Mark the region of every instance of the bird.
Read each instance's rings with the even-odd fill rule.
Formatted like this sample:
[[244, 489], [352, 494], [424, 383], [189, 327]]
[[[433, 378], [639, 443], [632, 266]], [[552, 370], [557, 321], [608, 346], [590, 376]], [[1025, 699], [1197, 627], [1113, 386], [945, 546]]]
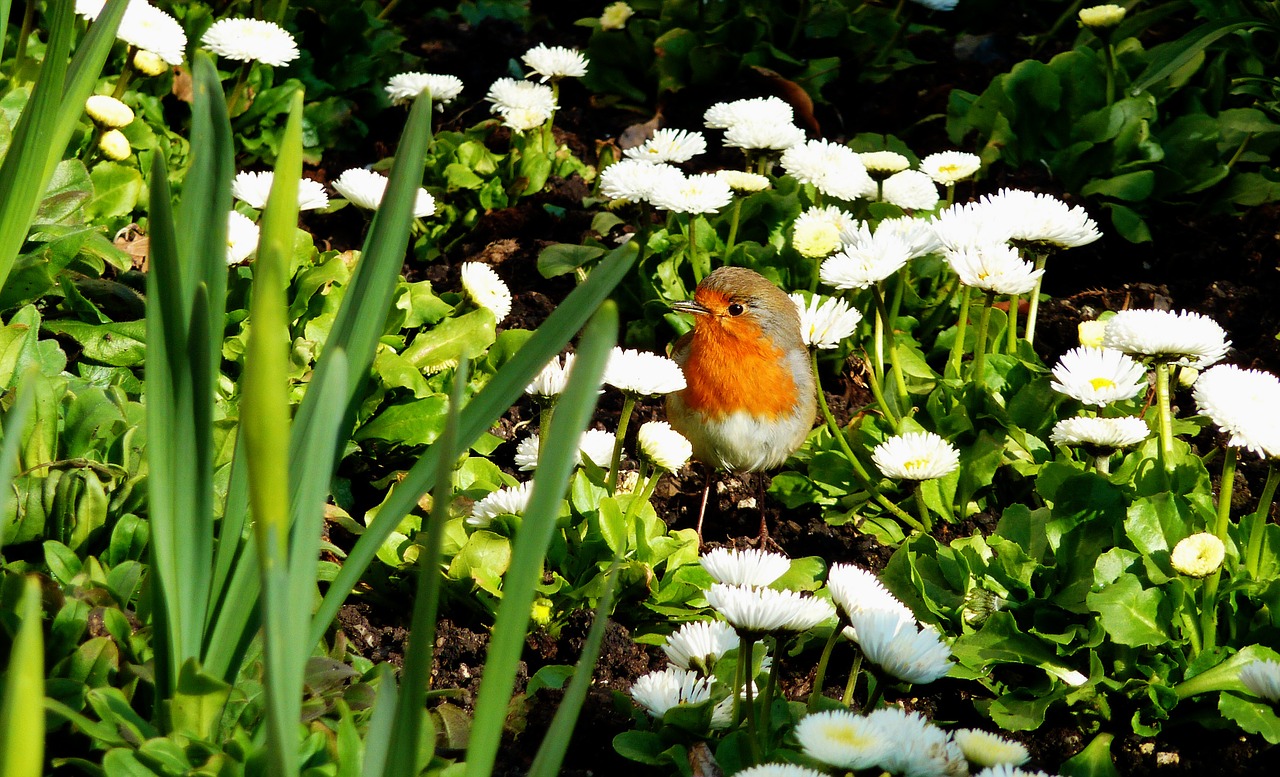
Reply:
[[[737, 474], [766, 471], [778, 467], [801, 446], [813, 426], [817, 413], [816, 382], [796, 305], [788, 295], [756, 271], [739, 267], [718, 267], [697, 285], [692, 300], [671, 303], [672, 310], [693, 315], [693, 328], [674, 343], [670, 357], [682, 367], [687, 387], [666, 397], [668, 423], [692, 443], [693, 457], [708, 467], [696, 529], [700, 545], [712, 470], [721, 469]], [[762, 510], [759, 544], [769, 542], [765, 518]]]

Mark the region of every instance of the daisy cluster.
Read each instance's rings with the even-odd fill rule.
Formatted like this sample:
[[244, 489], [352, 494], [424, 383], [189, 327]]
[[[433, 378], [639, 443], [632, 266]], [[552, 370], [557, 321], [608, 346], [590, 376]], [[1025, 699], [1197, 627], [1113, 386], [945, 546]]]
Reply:
[[[565, 78], [580, 78], [586, 74], [589, 63], [587, 58], [578, 51], [564, 47], [540, 44], [526, 51], [521, 60], [529, 70], [527, 78], [537, 78], [536, 81], [501, 77], [491, 85], [484, 99], [491, 104], [492, 112], [500, 117], [503, 124], [517, 133], [523, 133], [548, 125], [558, 107], [558, 83]], [[452, 100], [461, 89], [461, 82], [444, 76], [433, 76], [433, 99]], [[419, 81], [428, 89], [427, 74], [419, 74]], [[387, 93], [395, 100], [398, 96], [389, 84]], [[435, 89], [442, 89], [447, 98], [436, 97]]]
[[[1121, 350], [1104, 347], [1080, 346], [1063, 355], [1052, 371], [1054, 390], [1086, 405], [1102, 409], [1114, 403], [1123, 402], [1146, 395], [1148, 387], [1147, 370], [1143, 365]], [[1063, 446], [1084, 446], [1105, 454], [1138, 444], [1150, 436], [1150, 429], [1140, 417], [1127, 415], [1093, 416], [1080, 415], [1058, 421], [1050, 434], [1050, 443]]]
[[[131, 0], [126, 9], [115, 36], [130, 46], [155, 57], [168, 66], [180, 65], [184, 60], [184, 55], [187, 45], [187, 37], [181, 25], [174, 17], [143, 0]], [[97, 19], [105, 4], [105, 0], [76, 0], [75, 13], [90, 21]]]

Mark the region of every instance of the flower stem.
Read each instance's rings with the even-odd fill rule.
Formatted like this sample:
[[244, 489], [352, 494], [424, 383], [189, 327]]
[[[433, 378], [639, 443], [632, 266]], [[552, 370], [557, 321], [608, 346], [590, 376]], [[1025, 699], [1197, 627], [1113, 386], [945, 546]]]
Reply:
[[952, 346], [944, 373], [944, 377], [959, 377], [961, 360], [964, 352], [970, 306], [971, 294], [969, 287], [961, 283], [959, 287], [960, 299], [961, 299], [956, 332], [956, 338]]
[[845, 707], [849, 707], [852, 703], [857, 681], [860, 671], [863, 658], [862, 651], [858, 649], [855, 656], [846, 685], [842, 700]]
[[636, 398], [629, 392], [625, 392], [624, 397], [624, 402], [618, 424], [614, 447], [612, 453], [607, 483], [607, 489], [610, 494], [615, 494], [620, 463], [624, 441], [630, 417], [636, 404]]
[[987, 291], [984, 297], [979, 317], [973, 362], [970, 369], [970, 381], [981, 389], [985, 384], [984, 364], [985, 358], [987, 333], [990, 319], [992, 305], [995, 295], [995, 291]]
[[251, 69], [252, 61], [245, 61], [240, 67], [236, 82], [228, 99], [227, 104], [227, 112], [229, 117], [234, 117], [238, 115], [237, 110], [243, 94], [247, 86], [247, 80]]
[[[819, 406], [830, 433], [849, 462], [855, 477], [863, 488], [879, 503], [897, 517], [917, 530], [924, 531], [924, 527], [917, 522], [911, 515], [897, 506], [880, 492], [861, 463], [854, 454], [848, 442], [830, 410], [819, 382], [818, 390]], [[815, 373], [817, 377], [817, 353], [811, 355]]]
[[554, 408], [554, 401], [546, 401], [539, 404], [539, 436], [540, 442], [544, 443], [547, 439], [547, 434]]
[[[744, 707], [751, 753], [754, 762], [759, 763], [762, 759], [760, 744], [757, 734], [758, 731], [752, 691], [753, 679], [751, 670], [754, 663], [753, 646], [755, 641], [749, 633], [739, 632], [740, 645], [738, 659], [739, 678], [741, 682], [740, 688], [735, 688], [735, 706], [740, 704]], [[735, 712], [735, 724], [739, 719]]]
[[1006, 343], [1007, 353], [1011, 355], [1016, 354], [1018, 309], [1020, 305], [1020, 295], [1012, 295], [1009, 300], [1008, 305], [1006, 336]]
[[816, 711], [818, 701], [822, 696], [826, 673], [833, 650], [841, 635], [841, 628], [844, 622], [838, 622], [825, 644], [816, 669], [814, 681], [807, 705], [807, 711], [811, 713]]
[[[1214, 535], [1225, 544], [1230, 523], [1230, 513], [1237, 459], [1237, 449], [1233, 446], [1228, 446], [1225, 452], [1219, 490], [1217, 517], [1214, 529]], [[1222, 571], [1221, 565], [1206, 580], [1204, 585], [1201, 614], [1203, 650], [1212, 650], [1216, 644], [1218, 590]]]
[[918, 481], [914, 491], [914, 499], [921, 523], [925, 534], [931, 532], [931, 520], [929, 511], [923, 497], [922, 491], [923, 481]]
[[1251, 578], [1257, 579], [1259, 571], [1260, 559], [1266, 526], [1268, 522], [1271, 506], [1277, 487], [1280, 482], [1280, 473], [1277, 468], [1275, 460], [1270, 460], [1268, 474], [1264, 489], [1254, 514], [1254, 522], [1251, 529], [1246, 554], [1246, 569]]
[[724, 251], [724, 255], [727, 260], [735, 244], [739, 223], [743, 197], [737, 196], [735, 200], [729, 231]]
[[690, 213], [687, 220], [688, 225], [687, 234], [689, 256], [696, 282], [700, 283], [710, 271], [710, 265], [709, 256], [704, 259], [700, 252], [696, 236], [696, 228], [697, 214]]
[[1104, 452], [1100, 452], [1094, 456], [1094, 464], [1096, 472], [1105, 477], [1110, 474], [1110, 460], [1112, 452], [1109, 448]]
[[[890, 317], [879, 283], [871, 286], [877, 310], [877, 331], [883, 328], [884, 342], [883, 347], [888, 353], [895, 380], [895, 387], [900, 406], [905, 411], [909, 404], [909, 398], [904, 376], [896, 357], [896, 350], [892, 323], [894, 319]], [[883, 362], [881, 364], [881, 378], [883, 378]]]
[[1156, 380], [1157, 398], [1160, 429], [1161, 457], [1166, 472], [1170, 470], [1173, 453], [1173, 444], [1169, 365], [1167, 361], [1158, 361], [1156, 365]]
[[[1033, 344], [1038, 316], [1039, 301], [1043, 278], [1043, 274], [1036, 278], [1029, 300], [1029, 308], [1024, 338], [1029, 344]], [[1036, 252], [1034, 266], [1036, 270], [1044, 270], [1047, 263], [1048, 253]]]

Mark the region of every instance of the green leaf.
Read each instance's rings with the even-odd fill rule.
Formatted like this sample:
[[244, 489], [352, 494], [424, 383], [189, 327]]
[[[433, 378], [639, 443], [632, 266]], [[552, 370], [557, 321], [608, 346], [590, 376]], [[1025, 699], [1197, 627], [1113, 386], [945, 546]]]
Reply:
[[573, 244], [554, 244], [547, 247], [540, 252], [537, 259], [537, 267], [540, 274], [545, 278], [549, 278], [569, 273], [589, 262], [599, 258], [606, 252], [601, 247]]
[[96, 164], [90, 175], [93, 187], [93, 196], [86, 205], [86, 215], [92, 219], [106, 218], [129, 215], [137, 205], [143, 182], [141, 174], [136, 168], [109, 161], [104, 161]]
[[107, 324], [92, 324], [71, 320], [54, 320], [45, 322], [41, 328], [46, 331], [71, 338], [82, 347], [84, 358], [111, 366], [124, 367], [142, 366], [146, 353], [146, 321], [130, 321]]
[[428, 372], [437, 372], [456, 363], [465, 354], [478, 356], [494, 343], [496, 336], [496, 324], [492, 313], [484, 309], [478, 309], [457, 317], [446, 319], [433, 328], [418, 335], [404, 350], [401, 355], [418, 369]]
[[0, 773], [8, 777], [38, 777], [44, 770], [45, 717], [43, 708], [45, 693], [44, 645], [39, 578], [33, 575], [25, 579], [17, 609], [20, 621], [11, 645], [0, 698]]
[[181, 667], [175, 692], [170, 705], [170, 718], [174, 732], [197, 740], [212, 741], [232, 687], [201, 671], [194, 659], [188, 659]]
[[37, 224], [57, 223], [66, 221], [82, 207], [93, 195], [93, 185], [86, 167], [79, 159], [61, 161], [55, 168], [33, 222]]
[[1223, 716], [1235, 722], [1246, 732], [1260, 735], [1272, 745], [1280, 744], [1280, 716], [1277, 716], [1272, 704], [1229, 692], [1222, 692], [1219, 698], [1218, 709]]
[[433, 443], [443, 429], [448, 398], [440, 393], [421, 400], [413, 400], [388, 406], [372, 419], [357, 430], [354, 435], [355, 440], [381, 439], [389, 442], [410, 445], [423, 445]]
[[1261, 25], [1259, 20], [1222, 19], [1208, 22], [1193, 30], [1180, 36], [1175, 42], [1161, 52], [1160, 56], [1153, 57], [1144, 70], [1129, 87], [1130, 94], [1136, 95], [1172, 74], [1203, 52], [1216, 41], [1236, 31]]
[[1088, 196], [1102, 195], [1130, 202], [1142, 201], [1150, 197], [1154, 189], [1156, 178], [1154, 170], [1140, 170], [1107, 178], [1093, 179], [1080, 190], [1082, 194]]
[[1171, 640], [1162, 623], [1161, 605], [1165, 599], [1158, 589], [1144, 589], [1136, 575], [1125, 573], [1113, 584], [1106, 587], [1101, 591], [1088, 593], [1087, 602], [1090, 609], [1099, 613], [1102, 625], [1116, 643], [1128, 646], [1163, 645]]
[[1114, 765], [1111, 753], [1111, 744], [1114, 738], [1112, 734], [1103, 732], [1097, 734], [1081, 752], [1064, 762], [1057, 771], [1064, 777], [1122, 777]]

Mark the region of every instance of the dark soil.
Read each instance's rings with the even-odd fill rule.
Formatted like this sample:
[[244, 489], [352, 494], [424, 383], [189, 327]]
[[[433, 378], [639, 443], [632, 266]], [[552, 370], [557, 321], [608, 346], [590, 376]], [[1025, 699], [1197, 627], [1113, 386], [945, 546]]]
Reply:
[[[1055, 298], [1042, 308], [1038, 349], [1049, 364], [1077, 343], [1076, 324], [1107, 310], [1148, 307], [1194, 310], [1213, 317], [1227, 329], [1235, 346], [1230, 362], [1280, 373], [1280, 271], [1280, 210], [1262, 206], [1241, 217], [1204, 217], [1189, 209], [1168, 209], [1151, 215], [1155, 243], [1134, 246], [1104, 229], [1104, 240], [1052, 260], [1044, 289]], [[484, 215], [476, 229], [435, 264], [406, 266], [406, 273], [447, 285], [455, 282], [462, 261], [484, 261], [494, 266], [514, 292], [513, 326], [535, 328], [573, 286], [570, 279], [543, 280], [534, 267], [538, 251], [550, 241], [576, 242], [589, 225], [580, 205], [586, 186], [576, 181], [556, 182], [549, 192], [517, 206]], [[1007, 62], [982, 63], [943, 56], [941, 66], [908, 71], [901, 80], [879, 85], [835, 84], [836, 99], [815, 114], [829, 136], [865, 131], [897, 133], [922, 152], [950, 148], [939, 122], [911, 127], [915, 117], [943, 112], [952, 87], [978, 92]], [[1276, 773], [1280, 757], [1258, 737], [1194, 726], [1184, 730], [1169, 728], [1156, 738], [1118, 737], [1111, 748], [1121, 775], [1250, 775]], [[630, 717], [613, 697], [640, 675], [664, 664], [661, 651], [634, 644], [625, 625], [611, 622], [596, 676], [568, 754], [565, 774], [642, 773], [642, 767], [617, 757], [610, 744], [615, 735], [630, 728]], [[763, 509], [772, 540], [792, 557], [818, 555], [831, 562], [852, 562], [880, 571], [892, 551], [850, 526], [829, 527], [814, 508], [785, 512], [766, 500]], [[420, 46], [436, 61], [452, 62], [469, 87], [471, 100], [514, 57], [538, 40], [499, 23], [486, 30], [442, 29], [432, 21]], [[482, 674], [488, 637], [484, 626], [461, 615], [439, 623], [432, 686], [460, 689], [456, 704], [469, 710]], [[717, 475], [713, 483], [704, 536], [709, 545], [743, 545], [760, 527], [759, 484]], [[407, 622], [403, 607], [364, 602], [343, 608], [338, 624], [361, 655], [398, 664], [404, 649]], [[587, 109], [587, 94], [566, 89], [558, 120], [571, 144], [591, 162], [597, 141], [613, 141], [645, 116]], [[559, 700], [558, 693], [541, 691], [523, 705], [523, 715], [501, 755], [498, 774], [521, 774], [529, 764]], [[973, 710], [974, 684], [943, 680], [896, 701], [954, 725], [994, 728]], [[1010, 734], [1029, 746], [1033, 767], [1053, 771], [1092, 739], [1069, 719], [1052, 716], [1039, 731]], [[558, 637], [530, 635], [517, 690], [543, 665], [574, 663], [589, 624], [586, 615], [566, 625]], [[704, 480], [701, 470], [688, 470], [662, 483], [655, 499], [659, 514], [675, 528], [691, 527], [696, 519]], [[841, 424], [871, 399], [852, 368], [827, 398]], [[1066, 195], [1051, 181], [997, 171], [996, 179], [957, 193], [963, 198], [1010, 185]], [[1244, 509], [1261, 489], [1265, 469], [1247, 460], [1241, 464], [1235, 497]], [[995, 516], [986, 515], [962, 525], [938, 527], [940, 540], [994, 529]], [[786, 675], [781, 690], [791, 698], [804, 698], [813, 686], [811, 673]], [[502, 433], [534, 418], [534, 409], [517, 406], [501, 422]], [[605, 394], [597, 421], [609, 428], [616, 419], [620, 403]], [[362, 224], [352, 222], [351, 233], [326, 236], [335, 246], [353, 247]], [[486, 107], [475, 103], [453, 120], [463, 127], [479, 119]], [[838, 697], [845, 683], [835, 660], [825, 693]], [[641, 404], [632, 426], [661, 415], [660, 406]], [[544, 203], [566, 209], [566, 218], [551, 218]], [[839, 110], [841, 105], [870, 106], [861, 114]], [[730, 87], [757, 95], [757, 83]], [[672, 126], [698, 126], [701, 106], [693, 119]], [[482, 40], [486, 57], [469, 56]]]

